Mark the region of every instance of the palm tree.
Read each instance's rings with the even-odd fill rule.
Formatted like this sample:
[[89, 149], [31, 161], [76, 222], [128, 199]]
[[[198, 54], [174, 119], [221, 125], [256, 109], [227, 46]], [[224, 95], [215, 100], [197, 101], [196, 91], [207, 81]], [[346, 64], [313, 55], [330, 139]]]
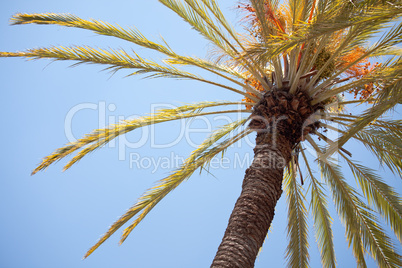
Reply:
[[[286, 254], [289, 267], [307, 267], [309, 263], [307, 232], [307, 197], [311, 207], [317, 243], [320, 249], [322, 265], [326, 267], [336, 267], [332, 228], [324, 185], [330, 190], [338, 215], [345, 226], [347, 240], [359, 267], [366, 267], [365, 254], [370, 254], [377, 262], [379, 267], [402, 267], [402, 261], [396, 246], [381, 226], [380, 215], [402, 243], [402, 205], [400, 195], [371, 169], [356, 162], [346, 148], [348, 140], [357, 140], [376, 156], [381, 164], [401, 177], [402, 171], [402, 121], [382, 118], [402, 102], [402, 70], [400, 45], [402, 33], [402, 24], [396, 20], [402, 15], [400, 1], [344, 0], [333, 1], [299, 0], [289, 1], [283, 5], [273, 0], [253, 0], [238, 6], [246, 13], [247, 31], [240, 34], [229, 24], [214, 0], [158, 0], [179, 15], [214, 46], [214, 52], [210, 60], [179, 55], [164, 42], [157, 43], [148, 39], [136, 29], [127, 29], [101, 21], [83, 19], [67, 14], [18, 14], [12, 17], [12, 24], [52, 24], [89, 30], [102, 35], [113, 36], [157, 52], [167, 57], [160, 63], [123, 50], [102, 49], [83, 46], [30, 49], [24, 52], [1, 52], [0, 57], [23, 57], [34, 59], [73, 60], [76, 64], [87, 63], [103, 64], [113, 72], [123, 69], [135, 70], [131, 75], [197, 80], [237, 93], [244, 99], [235, 101], [212, 101], [183, 105], [174, 109], [164, 109], [152, 114], [93, 131], [81, 138], [58, 149], [43, 159], [32, 175], [65, 157], [76, 153], [63, 169], [68, 169], [88, 154], [121, 135], [145, 126], [176, 120], [226, 113], [246, 114], [243, 119], [220, 127], [209, 136], [185, 161], [181, 166], [142, 195], [136, 204], [117, 220], [101, 238], [85, 255], [86, 258], [116, 231], [136, 215], [134, 221], [124, 230], [121, 242], [167, 194], [199, 169], [204, 169], [216, 155], [223, 153], [233, 144], [253, 132], [257, 132], [253, 163], [246, 171], [240, 196], [230, 217], [228, 226], [211, 267], [252, 267], [273, 219], [276, 204], [284, 186], [288, 204], [288, 246]], [[360, 192], [347, 183], [335, 156], [348, 166], [356, 179]], [[221, 80], [213, 81], [179, 68], [192, 66], [219, 76]], [[366, 108], [362, 113], [346, 113], [347, 108], [357, 104]], [[317, 161], [324, 183], [317, 179], [312, 163]], [[369, 44], [379, 31], [385, 32], [373, 45]], [[329, 130], [338, 134], [340, 138], [332, 139], [325, 133]], [[308, 146], [315, 152], [315, 158], [309, 157], [305, 150]], [[382, 62], [373, 64], [372, 59], [383, 57]], [[241, 104], [245, 109], [229, 108]], [[301, 167], [305, 167], [306, 175], [302, 175]], [[352, 94], [355, 100], [346, 100]], [[332, 123], [336, 123], [341, 127], [335, 128]]]

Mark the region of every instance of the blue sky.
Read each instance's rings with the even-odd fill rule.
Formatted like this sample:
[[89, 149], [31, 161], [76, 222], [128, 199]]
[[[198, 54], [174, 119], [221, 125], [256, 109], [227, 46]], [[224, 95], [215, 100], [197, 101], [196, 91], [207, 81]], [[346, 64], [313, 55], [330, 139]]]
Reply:
[[[134, 203], [139, 196], [156, 181], [168, 175], [171, 168], [159, 165], [158, 169], [147, 160], [138, 168], [134, 159], [159, 159], [164, 162], [167, 157], [186, 157], [193, 148], [187, 139], [182, 139], [173, 147], [155, 149], [151, 142], [161, 145], [173, 142], [182, 129], [180, 123], [164, 124], [148, 132], [156, 134], [153, 139], [148, 139], [138, 148], [127, 148], [124, 152], [116, 145], [96, 151], [66, 172], [61, 172], [65, 160], [32, 177], [30, 173], [43, 157], [68, 142], [69, 134], [64, 125], [71, 125], [72, 135], [79, 137], [100, 126], [100, 122], [110, 123], [121, 118], [149, 113], [155, 105], [188, 103], [210, 100], [240, 100], [237, 96], [222, 89], [194, 82], [162, 79], [147, 80], [136, 77], [123, 78], [129, 72], [123, 71], [111, 76], [101, 66], [83, 65], [73, 68], [67, 62], [31, 61], [2, 58], [0, 62], [2, 87], [1, 94], [3, 113], [0, 137], [3, 142], [0, 167], [0, 267], [8, 268], [87, 267], [209, 267], [223, 235], [230, 213], [239, 194], [245, 167], [211, 169], [212, 176], [204, 172], [200, 175], [196, 174], [165, 198], [132, 233], [122, 246], [118, 246], [119, 231], [86, 260], [81, 260], [84, 254], [119, 216]], [[157, 40], [162, 36], [177, 52], [188, 55], [206, 56], [211, 47], [177, 16], [155, 0], [141, 1], [30, 1], [14, 0], [2, 5], [0, 12], [0, 51], [19, 51], [29, 48], [57, 45], [90, 45], [105, 48], [134, 49], [141, 55], [158, 60], [158, 55], [134, 47], [127, 42], [109, 37], [102, 37], [83, 30], [40, 25], [8, 26], [9, 17], [18, 12], [35, 13], [48, 12], [71, 13], [84, 18], [94, 18], [125, 26], [135, 26], [150, 39]], [[286, 234], [286, 208], [284, 194], [278, 204], [272, 230], [256, 263], [256, 267], [281, 267], [285, 265], [284, 254], [287, 243]], [[344, 229], [335, 217], [334, 228], [338, 267], [355, 267], [354, 260], [344, 241]], [[376, 169], [378, 165], [369, 154], [353, 143], [346, 147], [361, 161]], [[236, 26], [239, 17], [233, 9], [235, 1], [219, 1], [225, 14]], [[236, 155], [252, 155], [252, 146], [244, 143], [228, 152], [227, 157], [233, 160]], [[311, 267], [320, 267], [319, 253], [312, 232], [310, 236]], [[400, 179], [382, 171], [384, 178], [402, 192]], [[145, 135], [138, 133], [128, 135], [127, 139], [130, 144], [136, 144]], [[192, 143], [200, 142], [206, 133], [190, 134]], [[205, 121], [192, 123], [189, 128], [206, 128]], [[76, 110], [70, 124], [67, 119]], [[369, 268], [375, 264], [370, 259]]]

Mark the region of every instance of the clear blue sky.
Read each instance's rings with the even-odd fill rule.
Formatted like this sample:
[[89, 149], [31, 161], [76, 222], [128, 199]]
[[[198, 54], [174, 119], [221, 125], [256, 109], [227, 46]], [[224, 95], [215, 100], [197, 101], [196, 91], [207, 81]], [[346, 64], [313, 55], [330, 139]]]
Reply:
[[[237, 96], [221, 89], [194, 82], [162, 79], [146, 80], [136, 77], [122, 78], [129, 73], [123, 70], [112, 77], [99, 66], [82, 65], [75, 68], [67, 68], [71, 63], [61, 62], [49, 64], [49, 60], [31, 61], [2, 58], [0, 62], [1, 94], [3, 115], [0, 136], [2, 147], [0, 168], [0, 268], [123, 267], [209, 267], [223, 235], [230, 213], [239, 194], [245, 167], [211, 169], [212, 176], [204, 172], [200, 175], [196, 174], [161, 202], [132, 233], [122, 246], [118, 246], [119, 231], [86, 260], [81, 260], [85, 253], [118, 217], [124, 213], [146, 189], [168, 174], [171, 169], [162, 167], [153, 172], [154, 167], [142, 168], [130, 167], [130, 157], [155, 158], [174, 155], [185, 157], [193, 148], [184, 138], [175, 147], [153, 150], [149, 139], [141, 148], [125, 150], [126, 160], [119, 159], [119, 148], [104, 148], [88, 156], [67, 172], [61, 173], [63, 161], [32, 177], [30, 173], [42, 157], [68, 142], [65, 131], [65, 120], [72, 108], [88, 107], [78, 111], [72, 119], [72, 132], [77, 138], [98, 127], [103, 115], [107, 123], [116, 118], [149, 113], [153, 104], [177, 104], [208, 100], [239, 100]], [[135, 48], [127, 42], [109, 37], [101, 37], [84, 30], [38, 25], [8, 26], [9, 17], [18, 12], [34, 13], [47, 12], [73, 13], [83, 18], [94, 18], [126, 26], [135, 26], [151, 39], [156, 41], [161, 35], [178, 52], [189, 55], [205, 56], [209, 50], [208, 44], [177, 16], [155, 0], [141, 1], [76, 1], [32, 1], [14, 0], [2, 5], [0, 12], [0, 51], [14, 51], [53, 45], [91, 45], [106, 48]], [[284, 194], [278, 204], [272, 230], [256, 263], [256, 267], [285, 267], [284, 254], [287, 243], [285, 227], [287, 215]], [[344, 241], [344, 229], [336, 217], [334, 227], [338, 267], [355, 267], [355, 262]], [[166, 144], [176, 139], [180, 123], [157, 126], [154, 141], [158, 144]], [[350, 144], [348, 148], [360, 160], [375, 168], [379, 165], [360, 147]], [[219, 1], [224, 12], [235, 24], [239, 18], [233, 9], [237, 1]], [[318, 250], [311, 232], [310, 237], [311, 267], [321, 267]], [[227, 157], [233, 160], [236, 153], [240, 155], [252, 153], [252, 146], [244, 144], [229, 151]], [[402, 192], [400, 180], [388, 173], [382, 173], [388, 182]], [[138, 54], [157, 59], [157, 55], [136, 48]], [[197, 142], [207, 134], [192, 134], [192, 141]], [[141, 134], [134, 134], [127, 137], [133, 143]], [[102, 104], [116, 109], [101, 111]], [[203, 122], [195, 122], [193, 127], [204, 127]], [[370, 259], [368, 267], [375, 267]]]

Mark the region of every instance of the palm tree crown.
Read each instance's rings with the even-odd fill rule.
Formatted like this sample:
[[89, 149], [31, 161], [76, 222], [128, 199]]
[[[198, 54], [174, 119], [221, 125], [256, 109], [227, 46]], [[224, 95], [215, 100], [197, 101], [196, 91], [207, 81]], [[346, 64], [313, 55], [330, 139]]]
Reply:
[[[162, 199], [197, 170], [207, 167], [212, 159], [252, 132], [257, 132], [254, 165], [264, 169], [262, 162], [272, 159], [277, 163], [284, 161], [281, 168], [275, 168], [280, 179], [272, 206], [281, 195], [283, 183], [288, 205], [288, 234], [289, 244], [286, 251], [288, 267], [308, 267], [309, 263], [307, 216], [311, 210], [323, 267], [336, 267], [332, 227], [332, 219], [329, 213], [327, 186], [339, 216], [345, 227], [345, 234], [359, 267], [366, 267], [365, 256], [367, 252], [375, 259], [379, 267], [402, 267], [402, 260], [395, 244], [381, 226], [381, 216], [402, 244], [402, 201], [398, 193], [371, 169], [358, 163], [347, 149], [347, 141], [354, 140], [360, 142], [377, 157], [379, 162], [397, 175], [402, 176], [402, 121], [382, 118], [402, 102], [402, 75], [401, 52], [402, 23], [397, 20], [402, 14], [402, 7], [400, 1], [346, 0], [298, 0], [281, 2], [273, 0], [251, 0], [238, 6], [244, 15], [247, 31], [239, 33], [226, 20], [215, 0], [158, 0], [188, 23], [215, 47], [212, 60], [180, 55], [164, 42], [153, 42], [136, 29], [127, 29], [98, 20], [87, 20], [68, 14], [18, 14], [12, 17], [12, 24], [52, 24], [89, 30], [101, 35], [117, 37], [166, 56], [162, 62], [146, 59], [134, 52], [79, 46], [30, 49], [24, 52], [0, 52], [0, 57], [23, 57], [34, 59], [73, 60], [76, 64], [91, 63], [106, 65], [113, 73], [122, 69], [132, 70], [131, 75], [144, 75], [149, 78], [162, 77], [194, 80], [226, 89], [240, 95], [237, 101], [207, 101], [183, 105], [174, 109], [164, 109], [155, 113], [93, 131], [83, 137], [56, 150], [44, 159], [32, 173], [32, 175], [67, 156], [75, 154], [63, 169], [68, 169], [88, 154], [121, 135], [145, 126], [171, 121], [225, 113], [242, 113], [243, 119], [222, 126], [213, 132], [184, 162], [181, 166], [142, 195], [134, 206], [118, 219], [92, 248], [85, 254], [86, 258], [124, 224], [135, 218], [124, 231], [121, 239], [122, 243], [131, 232]], [[231, 225], [235, 216], [236, 206], [213, 267], [224, 267], [223, 263], [228, 257], [224, 255], [226, 237], [232, 233]], [[344, 165], [349, 167], [361, 191], [348, 184], [334, 155], [338, 157]], [[192, 65], [221, 78], [214, 81], [180, 68]], [[262, 242], [258, 242], [247, 260], [247, 267], [254, 264], [256, 251], [260, 249]], [[264, 238], [273, 216], [273, 210], [264, 228], [256, 226]], [[352, 105], [362, 105], [366, 109], [360, 113], [353, 112]], [[258, 176], [252, 167], [246, 172], [245, 185], [248, 177]], [[339, 138], [330, 140], [326, 131], [336, 132]], [[274, 148], [275, 156], [270, 156], [264, 151], [266, 147]], [[318, 179], [312, 163], [316, 163], [323, 180]], [[307, 156], [306, 147], [314, 151], [315, 157]]]

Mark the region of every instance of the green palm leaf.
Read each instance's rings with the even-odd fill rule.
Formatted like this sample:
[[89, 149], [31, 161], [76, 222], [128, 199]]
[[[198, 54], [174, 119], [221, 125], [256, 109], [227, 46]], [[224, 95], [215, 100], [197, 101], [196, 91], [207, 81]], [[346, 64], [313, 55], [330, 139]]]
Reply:
[[228, 55], [234, 57], [239, 53], [228, 37], [215, 25], [207, 12], [206, 7], [202, 8], [197, 1], [185, 1], [185, 3], [174, 0], [158, 0], [163, 4], [169, 8], [181, 17], [195, 29], [200, 33], [206, 38], [223, 51]]
[[347, 158], [344, 154], [340, 153], [347, 162], [360, 186], [362, 188], [364, 196], [365, 196], [370, 204], [375, 206], [380, 214], [385, 218], [392, 228], [400, 241], [402, 241], [402, 198], [389, 186], [369, 168], [362, 165], [358, 164]]
[[[56, 150], [50, 155], [44, 158], [41, 163], [32, 173], [32, 175], [41, 170], [45, 169], [52, 164], [73, 153], [78, 150], [82, 150], [68, 162], [64, 168], [66, 170], [76, 163], [89, 153], [97, 149], [102, 147], [112, 140], [123, 134], [125, 134], [136, 129], [154, 124], [202, 116], [224, 113], [223, 111], [210, 112], [206, 113], [201, 113], [202, 109], [210, 107], [225, 106], [227, 105], [240, 104], [235, 102], [201, 102], [199, 103], [186, 105], [178, 107], [174, 109], [163, 109], [156, 113], [148, 116], [144, 116], [131, 120], [124, 121], [119, 124], [113, 125], [103, 129], [97, 129], [74, 142], [68, 144]], [[240, 112], [240, 110], [228, 110], [227, 112]]]
[[309, 247], [308, 238], [307, 211], [305, 204], [305, 198], [302, 192], [302, 189], [296, 180], [295, 160], [293, 158], [285, 175], [284, 176], [284, 184], [287, 197], [288, 211], [288, 221], [287, 230], [289, 241], [286, 251], [286, 255], [288, 262], [288, 267], [308, 267], [309, 260], [308, 245]]
[[166, 65], [161, 65], [153, 61], [144, 59], [137, 55], [130, 55], [123, 50], [108, 50], [92, 48], [87, 46], [83, 47], [75, 46], [77, 47], [56, 47], [36, 49], [32, 49], [25, 52], [18, 52], [12, 53], [4, 52], [0, 52], [0, 57], [23, 57], [35, 59], [44, 58], [58, 60], [68, 60], [79, 61], [74, 65], [85, 63], [111, 65], [106, 68], [114, 72], [123, 69], [134, 69], [138, 70], [129, 75], [148, 74], [147, 78], [153, 78], [162, 77], [169, 78], [190, 79], [218, 86], [248, 97], [253, 100], [257, 101], [258, 99], [247, 93], [231, 87], [204, 79], [201, 77], [178, 69], [168, 64]]
[[214, 143], [222, 138], [245, 123], [248, 119], [245, 119], [226, 125], [214, 133], [207, 139], [195, 150], [191, 154], [185, 161], [180, 168], [169, 176], [161, 180], [153, 187], [146, 192], [139, 199], [135, 205], [133, 206], [110, 227], [107, 233], [103, 235], [99, 241], [88, 251], [84, 257], [85, 259], [87, 257], [117, 230], [138, 213], [142, 212], [133, 223], [124, 231], [121, 242], [123, 242], [133, 229], [161, 199], [178, 186], [182, 182], [193, 174], [195, 170], [206, 165], [211, 161], [213, 157], [227, 149], [231, 145], [252, 132], [248, 129], [244, 130], [232, 137], [225, 140], [214, 147], [210, 148]]
[[283, 53], [311, 40], [318, 40], [323, 37], [330, 36], [339, 31], [351, 29], [355, 30], [353, 41], [349, 43], [351, 47], [355, 46], [370, 38], [382, 28], [386, 27], [386, 23], [396, 19], [402, 15], [402, 7], [388, 4], [369, 7], [352, 7], [352, 2], [342, 1], [319, 1], [326, 3], [328, 7], [320, 7], [325, 10], [318, 17], [309, 24], [303, 24], [299, 23], [297, 29], [293, 29], [292, 35], [271, 37], [269, 43], [257, 43], [247, 51], [248, 56], [254, 56], [258, 55], [261, 58], [267, 59], [276, 57]]
[[[401, 175], [402, 167], [402, 145], [401, 140], [402, 134], [401, 130], [402, 128], [400, 120], [391, 121], [377, 120], [358, 132], [352, 137], [360, 142], [377, 157], [382, 165], [386, 165], [390, 170], [396, 174]], [[344, 115], [340, 114], [329, 118], [342, 125], [349, 125], [344, 122], [354, 122], [359, 117], [348, 115]], [[336, 129], [339, 132], [345, 135], [348, 132]], [[332, 129], [331, 126], [326, 125], [327, 128]]]
[[[216, 2], [211, 0], [201, 2], [193, 0], [184, 0], [184, 2], [173, 0], [158, 0], [163, 4], [172, 10], [181, 17], [196, 30], [213, 44], [222, 50], [222, 54], [235, 60], [239, 59], [247, 70], [251, 73], [265, 86], [269, 89], [269, 83], [263, 79], [264, 75], [263, 70], [259, 65], [255, 65], [253, 61], [246, 60], [241, 56], [241, 52], [234, 42], [229, 38], [232, 37], [237, 45], [240, 45], [240, 49], [243, 50], [244, 48], [239, 41], [237, 35], [231, 28], [227, 21], [223, 20], [223, 16]], [[209, 9], [217, 20], [214, 20], [208, 11]], [[221, 28], [223, 27], [229, 34], [229, 37]], [[217, 24], [214, 22], [220, 22]]]
[[367, 149], [369, 149], [379, 160], [382, 165], [386, 165], [390, 170], [396, 174], [402, 175], [402, 148], [400, 140], [395, 143], [391, 143], [386, 139], [391, 135], [372, 135], [372, 131], [368, 130], [357, 132], [354, 138], [363, 143]]
[[[173, 51], [168, 45], [164, 45], [148, 40], [141, 32], [136, 29], [124, 29], [118, 25], [113, 25], [109, 23], [92, 19], [93, 20], [85, 20], [69, 14], [56, 14], [52, 13], [36, 14], [20, 14], [13, 15], [11, 22], [14, 24], [27, 24], [31, 23], [40, 24], [54, 24], [62, 26], [80, 28], [93, 31], [98, 34], [116, 37], [133, 43], [142, 47], [154, 50], [169, 56], [170, 58], [165, 61], [173, 64], [192, 65], [207, 70], [241, 86], [247, 88], [249, 92], [252, 92], [258, 95], [260, 93], [254, 89], [229, 77], [222, 74], [223, 72], [241, 79], [244, 81], [246, 78], [243, 74], [230, 67], [210, 62], [206, 60], [193, 57], [180, 56]], [[223, 17], [215, 3], [209, 3], [208, 5], [222, 21]], [[232, 29], [226, 21], [225, 28]], [[233, 32], [231, 32], [233, 36], [237, 35]]]
[[316, 239], [320, 250], [321, 260], [323, 267], [329, 267], [333, 268], [336, 267], [336, 262], [334, 246], [333, 240], [332, 223], [332, 219], [329, 213], [328, 208], [327, 201], [327, 197], [323, 191], [323, 186], [315, 177], [311, 169], [304, 151], [301, 151], [308, 173], [308, 177], [310, 180], [310, 186], [311, 200], [310, 205], [314, 220], [314, 225], [316, 233]]
[[109, 23], [93, 19], [89, 20], [82, 19], [76, 16], [69, 14], [60, 14], [50, 13], [34, 14], [18, 13], [11, 18], [11, 23], [16, 25], [21, 24], [42, 24], [57, 25], [84, 29], [89, 30], [101, 35], [112, 36], [125, 40], [146, 48], [155, 50], [164, 54], [169, 55], [175, 54], [170, 47], [153, 42], [149, 40], [140, 32], [136, 29], [125, 29], [118, 25], [113, 25]]
[[401, 256], [397, 253], [395, 248], [392, 243], [391, 239], [385, 234], [376, 217], [371, 211], [360, 199], [357, 194], [346, 182], [338, 166], [328, 161], [318, 160], [323, 176], [330, 187], [332, 192], [335, 205], [338, 212], [345, 225], [346, 231], [346, 235], [349, 241], [349, 245], [352, 244], [353, 251], [359, 266], [366, 267], [364, 259], [364, 249], [368, 251], [377, 262], [380, 267], [400, 267], [402, 264]]

